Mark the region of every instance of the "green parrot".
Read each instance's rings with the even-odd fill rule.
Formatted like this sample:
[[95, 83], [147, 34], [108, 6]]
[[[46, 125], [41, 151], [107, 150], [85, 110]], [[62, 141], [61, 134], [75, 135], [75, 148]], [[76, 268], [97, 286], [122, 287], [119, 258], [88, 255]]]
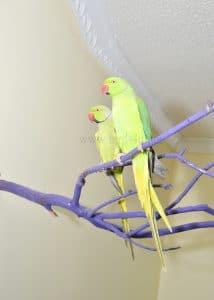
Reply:
[[[105, 94], [110, 95], [112, 99], [112, 117], [117, 136], [118, 142], [122, 153], [126, 153], [136, 147], [140, 147], [141, 143], [148, 141], [152, 136], [151, 130], [150, 117], [145, 103], [136, 95], [134, 90], [126, 80], [116, 77], [110, 77], [105, 80], [102, 86], [102, 93]], [[149, 163], [149, 149], [143, 150], [141, 148], [141, 152], [134, 156], [132, 160], [132, 166], [138, 197], [148, 219], [150, 224], [153, 236], [163, 269], [165, 269], [165, 262], [158, 230], [157, 222], [155, 216], [155, 210], [157, 210], [170, 231], [172, 230], [167, 217], [152, 185]]]
[[[88, 114], [88, 117], [91, 122], [97, 123], [98, 129], [95, 135], [96, 145], [100, 155], [103, 162], [107, 162], [116, 159], [120, 152], [119, 144], [118, 143], [116, 133], [113, 124], [111, 110], [106, 106], [98, 105], [91, 108]], [[117, 194], [120, 195], [124, 193], [123, 174], [122, 176], [123, 167], [115, 167], [117, 168], [107, 170], [107, 174], [110, 178], [113, 184], [117, 191]], [[125, 198], [122, 198], [119, 202], [122, 212], [127, 212], [127, 207]], [[123, 228], [126, 233], [130, 231], [130, 227], [129, 224], [128, 219], [122, 219]], [[130, 248], [133, 260], [134, 258], [134, 253], [132, 244], [130, 241]]]

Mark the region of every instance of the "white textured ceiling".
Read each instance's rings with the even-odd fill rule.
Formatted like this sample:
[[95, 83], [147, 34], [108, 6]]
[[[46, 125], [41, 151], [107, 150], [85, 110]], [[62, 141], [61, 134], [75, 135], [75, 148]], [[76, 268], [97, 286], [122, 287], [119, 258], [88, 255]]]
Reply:
[[[214, 100], [214, 0], [208, 0], [105, 0], [93, 0], [87, 1], [71, 0], [77, 16], [88, 42], [89, 47], [94, 49], [95, 54], [108, 66], [110, 71], [122, 74], [132, 82], [148, 104], [151, 111], [156, 128], [161, 131], [203, 108], [207, 100]], [[197, 150], [194, 146], [198, 146], [198, 150], [214, 149], [214, 120], [213, 115], [197, 124], [184, 130], [179, 138], [179, 144], [186, 143], [193, 143], [193, 151]]]

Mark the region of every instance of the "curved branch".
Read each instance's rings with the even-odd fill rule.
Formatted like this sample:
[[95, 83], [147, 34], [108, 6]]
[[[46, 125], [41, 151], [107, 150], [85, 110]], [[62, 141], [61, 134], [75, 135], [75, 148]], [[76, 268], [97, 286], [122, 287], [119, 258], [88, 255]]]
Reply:
[[[159, 234], [160, 236], [171, 235], [177, 233], [193, 230], [198, 229], [210, 228], [214, 227], [214, 221], [204, 221], [200, 222], [194, 222], [180, 225], [174, 226], [172, 228], [172, 232], [170, 232], [167, 228], [159, 229]], [[143, 231], [145, 232], [137, 233], [131, 237], [135, 238], [151, 238], [152, 236], [152, 235], [151, 231]]]
[[[96, 213], [101, 209], [111, 204], [119, 201], [120, 199], [125, 198], [127, 199], [128, 197], [137, 193], [137, 191], [135, 190], [131, 190], [127, 192], [122, 194], [119, 196], [113, 198], [102, 203], [93, 209], [89, 212], [88, 216], [92, 216]], [[160, 187], [167, 190], [167, 189], [171, 188], [171, 185], [169, 184], [159, 184], [157, 185], [153, 184], [153, 187], [157, 187], [158, 188]]]
[[[172, 209], [166, 211], [167, 216], [171, 216], [172, 215], [185, 213], [196, 212], [205, 212], [211, 215], [214, 215], [214, 208], [212, 208], [205, 204], [201, 204], [193, 206], [180, 207]], [[99, 218], [106, 219], [121, 219], [125, 218], [129, 219], [134, 218], [146, 218], [144, 211], [134, 211], [130, 212], [126, 212], [108, 213], [99, 213]], [[159, 217], [158, 221], [160, 219]]]
[[[214, 173], [209, 172], [208, 169], [204, 169], [194, 164], [190, 161], [184, 158], [183, 155], [182, 155], [178, 153], [166, 153], [158, 156], [158, 157], [163, 158], [174, 158], [178, 160], [182, 163], [191, 168], [197, 171], [202, 175], [204, 175], [203, 174], [208, 176], [214, 178]], [[211, 163], [214, 165], [214, 162]]]
[[[64, 208], [87, 220], [97, 227], [114, 233], [118, 236], [126, 240], [130, 241], [131, 238], [148, 238], [152, 237], [151, 231], [147, 230], [148, 224], [143, 225], [130, 231], [128, 234], [123, 232], [122, 226], [109, 222], [110, 219], [137, 218], [146, 218], [144, 211], [134, 211], [123, 213], [105, 213], [98, 211], [112, 203], [119, 201], [122, 197], [128, 197], [136, 193], [136, 191], [130, 191], [112, 199], [108, 200], [91, 210], [79, 203], [82, 190], [87, 176], [113, 167], [119, 166], [118, 162], [115, 160], [113, 161], [97, 165], [87, 169], [81, 173], [77, 180], [72, 198], [60, 195], [43, 193], [9, 181], [4, 180], [0, 180], [0, 190], [6, 191], [29, 200], [42, 206], [54, 215], [56, 215], [52, 207], [57, 206]], [[166, 158], [177, 159], [182, 163], [198, 171], [198, 173], [191, 181], [184, 190], [165, 210], [168, 216], [176, 214], [178, 215], [184, 213], [202, 211], [214, 216], [214, 209], [205, 204], [201, 205], [190, 206], [174, 208], [183, 198], [203, 174], [213, 178], [214, 174], [208, 171], [214, 166], [214, 162], [212, 162], [203, 169], [197, 166], [183, 157], [184, 151], [179, 152], [181, 153], [168, 153], [159, 155], [159, 158]], [[152, 139], [142, 145], [143, 150], [149, 148], [159, 143], [192, 124], [214, 112], [214, 102], [207, 105], [206, 109], [190, 117], [171, 129], [155, 138]], [[159, 230], [160, 236], [196, 229], [203, 228], [209, 228], [214, 227], [214, 221], [208, 221], [204, 222], [193, 222], [172, 227], [174, 232], [170, 233], [166, 227]], [[140, 151], [136, 148], [121, 157], [124, 166], [130, 165], [130, 159]], [[155, 251], [155, 249], [138, 243], [138, 242], [132, 240], [133, 244], [146, 250]], [[156, 187], [161, 187], [166, 188], [170, 186], [166, 184], [164, 185], [156, 185]], [[159, 220], [160, 216], [156, 213], [156, 219]], [[178, 248], [170, 248], [164, 250], [172, 250]]]
[[[170, 129], [166, 132], [142, 144], [142, 149], [146, 149], [150, 148], [159, 143], [167, 139], [173, 135], [179, 132], [185, 128], [191, 125], [204, 118], [210, 114], [214, 112], [214, 103], [208, 103], [205, 109], [188, 118], [177, 125]], [[74, 191], [73, 198], [76, 205], [78, 205], [81, 191], [83, 186], [85, 182], [85, 178], [89, 175], [95, 173], [111, 168], [121, 166], [117, 160], [113, 160], [111, 161], [106, 163], [102, 163], [98, 165], [94, 166], [83, 171], [78, 178]], [[140, 152], [138, 148], [139, 147], [137, 147], [132, 150], [126, 154], [120, 157], [121, 162], [125, 164], [129, 161], [132, 157]]]
[[37, 191], [24, 186], [19, 184], [4, 180], [0, 180], [0, 190], [9, 192], [10, 193], [14, 194], [21, 197], [38, 204], [42, 206], [49, 211], [52, 211], [52, 206], [58, 206], [73, 211], [73, 205], [70, 205], [72, 199], [67, 197], [55, 194], [48, 194]]
[[[196, 183], [200, 178], [203, 174], [204, 173], [198, 172], [198, 175], [197, 173], [186, 187], [182, 193], [165, 209], [168, 210], [176, 206], [184, 197]], [[212, 168], [213, 166], [214, 168], [214, 162], [212, 162], [208, 164], [204, 169], [204, 170], [208, 170]]]
[[94, 215], [101, 209], [109, 205], [110, 204], [117, 202], [121, 199], [124, 198], [126, 198], [132, 195], [136, 194], [136, 191], [130, 191], [128, 192], [123, 194], [119, 196], [113, 198], [109, 200], [108, 200], [96, 207], [92, 210], [89, 212], [88, 216], [90, 216], [90, 217]]
[[[181, 201], [190, 190], [193, 187], [203, 174], [199, 170], [198, 174], [196, 174], [190, 182], [174, 201], [168, 206], [167, 206], [165, 210], [166, 214], [174, 207], [179, 203], [181, 202]], [[138, 227], [132, 231], [132, 234], [135, 234], [144, 230], [149, 227], [149, 226], [148, 222], [147, 224], [144, 224]], [[210, 162], [204, 169], [204, 170], [208, 170], [214, 167], [214, 162]], [[157, 221], [158, 220], [161, 218], [159, 214], [157, 212], [156, 217]], [[164, 154], [160, 155], [163, 157], [164, 157]]]

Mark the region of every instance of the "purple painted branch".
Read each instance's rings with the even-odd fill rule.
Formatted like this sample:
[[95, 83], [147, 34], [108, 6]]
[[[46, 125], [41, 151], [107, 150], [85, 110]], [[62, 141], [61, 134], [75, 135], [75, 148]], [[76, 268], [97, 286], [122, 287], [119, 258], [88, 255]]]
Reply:
[[[41, 205], [47, 209], [47, 210], [52, 211], [52, 206], [57, 206], [62, 207], [69, 210], [73, 212], [78, 216], [86, 219], [93, 224], [99, 228], [114, 232], [119, 236], [126, 239], [130, 239], [130, 236], [133, 238], [148, 237], [152, 237], [151, 231], [145, 231], [137, 233], [133, 231], [130, 232], [130, 235], [125, 234], [120, 226], [104, 221], [105, 218], [110, 218], [112, 219], [117, 218], [121, 219], [126, 217], [128, 218], [145, 217], [144, 212], [111, 213], [113, 214], [98, 213], [90, 218], [90, 211], [86, 207], [78, 205], [79, 206], [74, 206], [70, 198], [64, 196], [53, 194], [47, 194], [36, 191], [15, 183], [2, 180], [0, 180], [0, 189], [17, 195]], [[181, 208], [174, 209], [167, 211], [167, 215], [170, 215], [197, 211], [203, 211], [208, 213], [214, 216], [214, 209], [209, 207], [206, 205], [199, 205], [195, 206], [192, 206]], [[173, 233], [202, 228], [214, 227], [214, 221], [207, 222], [196, 222], [188, 224], [173, 227]], [[166, 229], [159, 229], [160, 235], [172, 234]], [[155, 251], [154, 250], [150, 248], [141, 244], [133, 243], [138, 246], [147, 250]], [[170, 248], [164, 250], [172, 250], [178, 248]]]
[[[169, 211], [179, 203], [185, 196], [196, 183], [204, 173], [203, 173], [199, 171], [198, 174], [196, 174], [190, 182], [174, 201], [165, 209], [166, 214]], [[145, 230], [145, 229], [149, 227], [149, 226], [148, 222], [147, 224], [144, 224], [138, 227], [129, 233], [130, 236]], [[208, 170], [214, 167], [214, 162], [210, 162], [204, 169], [204, 170]], [[158, 220], [161, 218], [159, 214], [156, 214], [156, 219]], [[161, 157], [164, 157], [164, 155], [161, 155]]]
[[[116, 235], [125, 240], [130, 241], [130, 237], [127, 234], [120, 230], [116, 229], [115, 228], [114, 224], [111, 224], [109, 227], [110, 230], [116, 234]], [[131, 240], [133, 245], [137, 245], [136, 246], [141, 248], [145, 250], [152, 251], [156, 251], [156, 249], [148, 246], [146, 246], [141, 243], [139, 243], [133, 240]], [[181, 247], [172, 247], [170, 248], [164, 248], [163, 251], [167, 251], [176, 250], [180, 248]], [[102, 220], [101, 219], [97, 222], [101, 225], [99, 226], [105, 226], [106, 223]]]
[[201, 204], [197, 205], [184, 207], [180, 207], [168, 210], [167, 210], [166, 214], [168, 215], [172, 215], [176, 214], [192, 212], [205, 212], [211, 215], [214, 215], [214, 208], [209, 207], [207, 204]]
[[[203, 211], [210, 214], [210, 215], [214, 215], [214, 208], [212, 208], [205, 204], [201, 204], [199, 205], [191, 206], [181, 207], [173, 209], [167, 210], [166, 213], [169, 217], [171, 215], [178, 214], [192, 212], [201, 212]], [[99, 218], [104, 219], [116, 219], [129, 218], [127, 219], [136, 218], [146, 218], [146, 216], [144, 212], [142, 211], [131, 211], [133, 212], [129, 212], [105, 213], [99, 213]]]
[[101, 209], [109, 205], [110, 204], [117, 202], [121, 199], [124, 198], [126, 198], [132, 195], [136, 194], [136, 191], [130, 191], [128, 192], [123, 194], [119, 196], [118, 196], [106, 201], [93, 209], [93, 211], [92, 209], [89, 213], [90, 218], [92, 216]]
[[[214, 112], [214, 103], [208, 103], [205, 109], [188, 118], [166, 132], [154, 138], [149, 141], [142, 144], [142, 149], [147, 149], [167, 139], [173, 135], [179, 132], [185, 128], [191, 125], [204, 118], [210, 114]], [[114, 160], [109, 162], [100, 164], [87, 169], [81, 173], [77, 181], [74, 192], [73, 197], [75, 202], [78, 206], [81, 191], [83, 186], [85, 182], [85, 178], [89, 175], [95, 173], [105, 170], [109, 168], [120, 166], [120, 165], [117, 160]], [[140, 152], [139, 151], [137, 147], [121, 157], [121, 161], [125, 164], [135, 155]]]
[[[210, 114], [214, 112], [214, 103], [209, 102], [211, 103], [208, 103], [205, 109], [198, 113], [188, 118], [166, 132], [154, 138], [147, 142], [142, 144], [142, 149], [147, 149], [167, 139], [173, 135], [179, 132], [190, 125], [191, 125], [202, 119]], [[130, 159], [139, 152], [138, 148], [136, 148], [131, 151], [125, 155], [121, 157], [121, 161], [124, 162]]]
[[59, 195], [51, 194], [47, 194], [36, 191], [24, 186], [11, 182], [4, 180], [0, 180], [0, 190], [9, 192], [16, 195], [24, 198], [40, 205], [47, 209], [48, 211], [52, 211], [52, 206], [56, 205], [67, 209], [71, 210], [73, 209], [73, 205], [71, 205], [71, 201], [72, 199]]
[[[177, 197], [177, 199], [170, 204], [166, 209], [167, 210], [169, 210], [177, 205], [184, 197], [196, 183], [203, 174], [203, 173], [199, 171], [198, 174], [197, 173], [186, 187], [182, 193]], [[214, 162], [212, 162], [208, 164], [204, 169], [204, 170], [208, 170], [212, 168], [213, 166], [214, 168]]]
[[[120, 199], [125, 198], [127, 199], [128, 197], [137, 193], [137, 191], [135, 190], [131, 190], [125, 193], [106, 201], [99, 205], [89, 212], [89, 216], [91, 217], [92, 216], [101, 209], [111, 204], [119, 201]], [[164, 189], [168, 189], [172, 187], [171, 186], [170, 184], [153, 184], [153, 187], [157, 187], [158, 188], [160, 187]]]
[[[74, 189], [73, 197], [71, 198], [55, 194], [48, 194], [33, 190], [21, 185], [11, 182], [3, 180], [0, 180], [0, 190], [6, 191], [34, 202], [42, 206], [49, 211], [54, 213], [52, 206], [57, 206], [62, 207], [74, 213], [79, 217], [85, 218], [87, 220], [97, 227], [114, 233], [125, 240], [130, 240], [130, 238], [147, 238], [152, 237], [151, 231], [147, 230], [149, 224], [145, 224], [135, 229], [131, 230], [129, 234], [123, 232], [122, 226], [109, 222], [110, 219], [135, 218], [146, 218], [144, 211], [132, 211], [125, 213], [118, 212], [114, 213], [104, 213], [99, 210], [115, 202], [124, 197], [128, 197], [136, 193], [136, 191], [130, 191], [122, 195], [106, 201], [95, 208], [91, 210], [79, 203], [83, 186], [84, 186], [86, 177], [91, 174], [105, 170], [108, 168], [119, 166], [118, 162], [115, 160], [110, 162], [91, 167], [80, 174]], [[198, 171], [198, 173], [187, 186], [174, 202], [167, 207], [166, 212], [168, 216], [177, 214], [178, 215], [190, 212], [204, 212], [214, 216], [214, 209], [205, 204], [192, 206], [174, 208], [183, 198], [198, 180], [204, 174], [213, 178], [214, 174], [208, 171], [214, 166], [214, 162], [211, 163], [203, 169], [195, 165], [191, 162], [183, 158], [184, 151], [177, 154], [173, 153], [162, 154], [158, 157], [163, 158], [177, 159], [182, 163]], [[206, 109], [196, 114], [172, 128], [165, 133], [143, 144], [143, 149], [151, 147], [166, 139], [190, 125], [205, 117], [209, 114], [214, 112], [214, 104], [209, 104]], [[214, 221], [207, 221], [205, 222], [196, 222], [175, 226], [173, 228], [173, 233], [170, 233], [166, 227], [159, 230], [161, 236], [194, 229], [214, 227]], [[132, 157], [140, 151], [136, 148], [121, 157], [121, 159], [125, 166], [129, 165]], [[133, 244], [146, 250], [155, 251], [155, 249], [144, 245], [132, 240]], [[164, 185], [157, 185], [155, 186], [166, 188], [170, 186], [166, 184]], [[161, 217], [157, 214], [156, 214], [157, 221]], [[173, 250], [178, 248], [170, 248], [164, 250]]]
[[200, 173], [208, 176], [214, 178], [214, 173], [209, 172], [205, 169], [199, 167], [194, 164], [190, 161], [186, 159], [179, 153], [167, 153], [159, 155], [160, 158], [174, 158], [178, 160], [182, 163], [191, 168], [199, 172]]
[[[174, 226], [172, 228], [172, 232], [171, 234], [167, 228], [159, 229], [159, 234], [160, 236], [171, 235], [176, 233], [188, 231], [196, 229], [213, 228], [214, 226], [214, 221], [204, 221], [200, 222], [193, 222], [191, 223]], [[152, 236], [152, 235], [151, 231], [143, 231], [145, 232], [138, 233], [134, 235], [133, 234], [133, 238], [151, 238]]]
[[[95, 226], [100, 227], [100, 225], [99, 218], [90, 217], [88, 216], [88, 212], [89, 210], [85, 207], [81, 205], [75, 206], [73, 200], [73, 199], [63, 196], [55, 194], [48, 194], [33, 190], [27, 187], [11, 182], [4, 180], [0, 180], [0, 190], [9, 192], [16, 195], [38, 204], [42, 206], [46, 209], [51, 212], [53, 212], [52, 206], [56, 206], [61, 207], [66, 209], [74, 213], [79, 217], [85, 218], [86, 219], [90, 222], [94, 224]], [[109, 228], [103, 227], [101, 226], [102, 229], [110, 230], [110, 226]], [[120, 229], [121, 229], [121, 227], [116, 225], [115, 226]]]

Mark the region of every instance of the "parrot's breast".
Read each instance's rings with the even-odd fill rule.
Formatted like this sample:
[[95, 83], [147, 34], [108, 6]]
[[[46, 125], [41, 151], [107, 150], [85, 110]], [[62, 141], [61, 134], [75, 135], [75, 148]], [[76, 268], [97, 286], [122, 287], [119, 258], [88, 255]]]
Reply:
[[140, 116], [138, 109], [138, 105], [135, 97], [126, 97], [123, 95], [119, 96], [113, 97], [112, 116], [118, 140], [121, 150], [125, 153], [129, 151], [137, 146], [142, 142], [146, 140]]
[[111, 119], [112, 120], [108, 119], [110, 120], [99, 124], [99, 128], [96, 134], [96, 141], [99, 149], [98, 149], [103, 162], [107, 162], [112, 160], [116, 158], [119, 152], [119, 145], [117, 139], [116, 133], [113, 124], [113, 120]]

